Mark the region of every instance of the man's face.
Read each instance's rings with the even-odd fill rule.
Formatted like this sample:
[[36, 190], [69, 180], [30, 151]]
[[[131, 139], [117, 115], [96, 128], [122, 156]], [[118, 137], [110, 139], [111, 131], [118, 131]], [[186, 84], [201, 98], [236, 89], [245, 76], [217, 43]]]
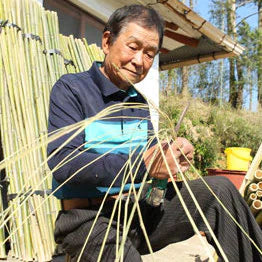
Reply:
[[[159, 39], [158, 32], [154, 29], [144, 28], [135, 23], [130, 23], [125, 27], [123, 28], [113, 43], [110, 43], [110, 32], [108, 31], [104, 32], [102, 42], [102, 47], [106, 57], [101, 71], [116, 85], [121, 89], [127, 89], [130, 85], [125, 77], [131, 81], [134, 84], [144, 79], [152, 65], [155, 56], [158, 50]], [[119, 69], [119, 71], [112, 65], [115, 64]]]

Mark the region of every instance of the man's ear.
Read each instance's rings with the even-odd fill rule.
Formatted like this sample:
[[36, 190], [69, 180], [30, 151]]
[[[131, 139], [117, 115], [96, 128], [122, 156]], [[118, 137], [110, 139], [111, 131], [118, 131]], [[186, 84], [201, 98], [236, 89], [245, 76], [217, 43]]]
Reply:
[[110, 42], [111, 35], [110, 31], [106, 31], [103, 33], [102, 40], [102, 48], [105, 55], [107, 55], [109, 52], [110, 43], [111, 41]]

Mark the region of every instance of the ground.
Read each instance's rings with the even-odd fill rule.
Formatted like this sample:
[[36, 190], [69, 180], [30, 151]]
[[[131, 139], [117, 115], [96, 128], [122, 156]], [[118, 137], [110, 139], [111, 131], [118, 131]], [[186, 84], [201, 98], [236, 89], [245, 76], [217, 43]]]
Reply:
[[[154, 261], [151, 255], [142, 256], [143, 262], [152, 262], [150, 261], [159, 262], [207, 262], [209, 261], [207, 253], [205, 249], [201, 243], [198, 237], [196, 235], [186, 240], [173, 244], [172, 244], [161, 250], [155, 253], [154, 254]], [[51, 262], [66, 262], [64, 255], [56, 258]], [[213, 247], [207, 243], [205, 238], [203, 237], [208, 246], [213, 257], [215, 257], [215, 251]], [[15, 262], [22, 261], [14, 258], [9, 257], [5, 261], [11, 262]]]

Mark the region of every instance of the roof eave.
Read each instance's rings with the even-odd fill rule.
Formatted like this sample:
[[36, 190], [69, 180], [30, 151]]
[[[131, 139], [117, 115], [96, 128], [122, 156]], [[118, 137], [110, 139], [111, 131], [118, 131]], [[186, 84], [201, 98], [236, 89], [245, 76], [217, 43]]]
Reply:
[[195, 64], [203, 63], [204, 62], [208, 62], [224, 58], [227, 58], [237, 56], [234, 52], [230, 52], [220, 51], [221, 52], [216, 52], [211, 55], [205, 55], [192, 58], [184, 60], [176, 61], [176, 62], [161, 64], [160, 62], [159, 67], [159, 69], [162, 71], [185, 66], [189, 66]]

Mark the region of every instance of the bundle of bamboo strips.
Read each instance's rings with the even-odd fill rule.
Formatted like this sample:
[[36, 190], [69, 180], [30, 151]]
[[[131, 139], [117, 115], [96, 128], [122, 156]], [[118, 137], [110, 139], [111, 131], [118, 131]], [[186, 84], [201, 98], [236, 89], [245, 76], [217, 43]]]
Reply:
[[[20, 158], [6, 168], [7, 179], [10, 183], [9, 189], [10, 199], [8, 208], [4, 210], [0, 200], [1, 221], [0, 236], [0, 258], [6, 258], [4, 243], [6, 242], [4, 232], [6, 226], [8, 230], [12, 256], [25, 261], [50, 261], [55, 247], [53, 237], [54, 221], [61, 204], [53, 197], [42, 204], [51, 186], [51, 175], [46, 164], [46, 149], [49, 94], [52, 86], [62, 74], [88, 70], [94, 60], [103, 60], [103, 55], [100, 49], [94, 45], [88, 46], [86, 40], [75, 39], [71, 36], [65, 37], [59, 34], [58, 21], [56, 13], [44, 10], [38, 2], [33, 0], [12, 0], [8, 1], [0, 0], [0, 18], [1, 22], [0, 41], [0, 103], [1, 140], [5, 159], [8, 158], [18, 151], [22, 153], [29, 148], [36, 148]], [[43, 145], [37, 148], [37, 144]]]
[[259, 169], [255, 171], [253, 179], [250, 184], [249, 183], [245, 190], [244, 197], [250, 207], [250, 208], [256, 219], [261, 228], [262, 226], [262, 170], [259, 170]]

